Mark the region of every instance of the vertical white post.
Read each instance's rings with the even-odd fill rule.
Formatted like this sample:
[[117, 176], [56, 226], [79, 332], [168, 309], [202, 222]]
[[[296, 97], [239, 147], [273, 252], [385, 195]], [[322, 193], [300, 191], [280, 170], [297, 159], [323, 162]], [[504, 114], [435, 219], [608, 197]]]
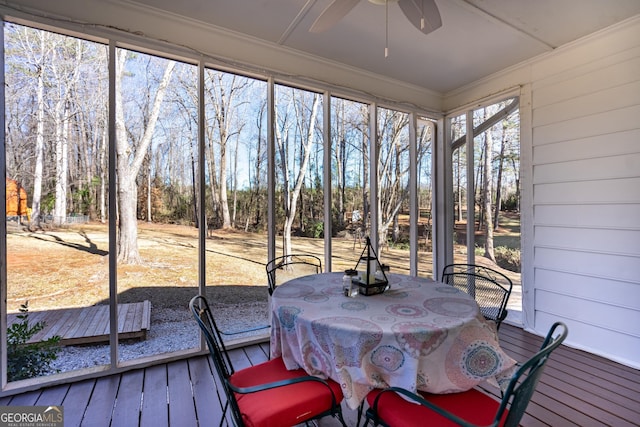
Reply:
[[467, 262], [474, 265], [475, 257], [475, 206], [474, 165], [474, 143], [473, 120], [473, 110], [468, 110], [466, 116], [466, 154], [467, 162], [466, 166], [467, 176], [467, 222], [466, 226]]
[[270, 77], [267, 82], [267, 148], [268, 168], [267, 172], [268, 210], [267, 216], [268, 226], [268, 260], [274, 259], [276, 255], [275, 244], [276, 239], [275, 196], [275, 126], [277, 125], [275, 122], [275, 83], [273, 77]]
[[434, 189], [432, 200], [432, 233], [433, 263], [434, 279], [439, 279], [445, 266], [452, 262], [453, 246], [452, 238], [453, 232], [453, 191], [451, 145], [451, 118], [439, 120], [436, 130], [436, 136], [432, 153], [433, 165]]
[[332, 271], [332, 264], [331, 260], [332, 244], [332, 177], [331, 170], [332, 154], [331, 115], [331, 92], [325, 91], [323, 95], [323, 123], [324, 165], [323, 169], [324, 217], [324, 271], [328, 272]]
[[198, 280], [199, 292], [202, 296], [206, 294], [206, 242], [208, 227], [206, 222], [205, 175], [205, 82], [205, 70], [203, 57], [201, 58], [198, 65], [198, 167], [197, 176], [199, 188], [198, 195], [199, 199], [198, 204], [199, 243], [198, 268]]
[[[474, 141], [473, 118], [473, 110], [468, 110], [466, 116], [466, 141], [467, 173], [467, 205], [466, 226], [467, 264], [475, 264], [475, 194], [474, 175], [475, 171], [474, 166]], [[469, 294], [475, 298], [475, 276], [469, 275], [467, 286]]]
[[[4, 284], [0, 288], [0, 389], [4, 389], [7, 383], [6, 366], [7, 368], [7, 246], [6, 237], [7, 233], [6, 214], [6, 184], [0, 192], [0, 208], [5, 214], [4, 220], [0, 224], [0, 263], [0, 283]], [[0, 78], [1, 89], [0, 90], [0, 103], [3, 107], [0, 111], [0, 173], [6, 177], [6, 154], [5, 131], [6, 118], [5, 113], [5, 73], [3, 72]], [[0, 69], [5, 70], [4, 39], [4, 26], [3, 24], [0, 33]]]
[[377, 107], [376, 102], [369, 105], [369, 169], [370, 173], [369, 178], [370, 196], [369, 194], [370, 206], [370, 229], [369, 231], [371, 243], [374, 248], [378, 248], [378, 244], [379, 238], [378, 234], [379, 218], [379, 211], [378, 188], [378, 152], [377, 148], [378, 144]]
[[116, 66], [117, 52], [115, 40], [110, 40], [109, 45], [109, 56], [108, 60], [109, 80], [109, 97], [108, 130], [109, 139], [108, 143], [109, 199], [109, 228], [108, 232], [109, 238], [109, 262], [110, 328], [110, 346], [111, 368], [116, 368], [118, 361], [118, 326], [117, 321], [118, 317], [117, 306], [117, 226], [116, 222], [117, 216], [117, 177], [116, 172], [117, 168], [116, 139], [116, 99], [117, 95], [116, 90]]
[[418, 276], [418, 231], [419, 207], [417, 202], [418, 198], [417, 167], [417, 118], [415, 113], [411, 113], [409, 123], [409, 204], [410, 226], [410, 276]]

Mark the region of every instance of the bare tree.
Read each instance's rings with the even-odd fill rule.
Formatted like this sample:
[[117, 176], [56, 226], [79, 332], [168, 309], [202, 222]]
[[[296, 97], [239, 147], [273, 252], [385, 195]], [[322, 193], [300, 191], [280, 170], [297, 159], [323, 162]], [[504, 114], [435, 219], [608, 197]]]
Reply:
[[71, 184], [76, 185], [80, 192], [83, 205], [77, 207], [84, 209], [84, 213], [94, 219], [99, 218], [102, 222], [106, 222], [106, 188], [108, 179], [107, 174], [106, 152], [108, 143], [107, 131], [108, 99], [108, 73], [107, 46], [82, 41], [82, 61], [76, 60], [74, 55], [70, 60], [81, 63], [80, 72], [76, 80], [69, 99], [72, 112], [70, 119], [71, 130], [75, 132], [76, 141], [71, 140], [70, 154], [70, 165], [84, 169], [78, 171], [75, 178], [71, 177]]
[[360, 113], [362, 117], [362, 122], [363, 129], [361, 129], [360, 148], [362, 155], [362, 174], [361, 178], [362, 182], [361, 187], [362, 191], [363, 213], [363, 219], [365, 223], [365, 230], [370, 213], [370, 200], [369, 196], [370, 192], [369, 177], [370, 159], [368, 147], [373, 137], [369, 133], [369, 109], [367, 105], [361, 104]]
[[258, 108], [256, 119], [256, 130], [257, 134], [253, 140], [255, 140], [255, 146], [251, 145], [249, 148], [250, 155], [249, 162], [253, 161], [253, 167], [249, 167], [250, 173], [249, 179], [250, 191], [249, 201], [247, 207], [247, 220], [244, 231], [248, 231], [249, 218], [253, 216], [253, 225], [257, 227], [266, 219], [264, 186], [262, 184], [266, 182], [266, 170], [267, 160], [266, 139], [264, 136], [266, 125], [266, 112], [267, 106], [266, 99], [263, 99]]
[[13, 145], [7, 144], [8, 166], [9, 171], [23, 171], [27, 180], [22, 179], [32, 195], [32, 224], [38, 227], [44, 213], [53, 212], [54, 222], [60, 224], [66, 221], [67, 211], [74, 210], [93, 211], [97, 197], [92, 197], [90, 188], [97, 169], [101, 168], [98, 157], [100, 139], [104, 132], [106, 122], [100, 112], [105, 110], [105, 100], [100, 95], [104, 80], [100, 79], [101, 73], [106, 76], [106, 55], [101, 45], [45, 31], [7, 24], [6, 29], [7, 70], [5, 74], [7, 82], [7, 98], [11, 107], [7, 109], [7, 138]]
[[232, 161], [230, 162], [231, 172], [231, 189], [233, 197], [233, 206], [231, 216], [231, 224], [234, 228], [236, 225], [238, 205], [238, 166], [241, 155], [239, 151], [240, 141], [240, 134], [241, 130], [240, 128], [235, 137], [235, 141], [233, 149], [232, 157]]
[[337, 197], [335, 198], [336, 208], [338, 213], [337, 224], [339, 228], [345, 227], [345, 216], [347, 209], [347, 178], [349, 145], [359, 145], [359, 141], [352, 141], [349, 133], [349, 129], [353, 124], [349, 123], [349, 114], [353, 109], [353, 102], [341, 99], [336, 99], [332, 104], [332, 113], [334, 117], [332, 121], [335, 125], [332, 131], [332, 137], [334, 140], [335, 177], [332, 184], [337, 190]]
[[496, 199], [493, 222], [493, 226], [494, 230], [499, 230], [499, 221], [501, 208], [502, 190], [502, 180], [504, 165], [504, 158], [507, 142], [507, 121], [505, 120], [503, 121], [500, 151], [498, 159], [498, 167], [496, 183]]
[[[514, 145], [517, 147], [519, 123], [518, 122], [519, 115], [516, 113], [511, 115], [502, 121], [502, 132], [500, 153], [499, 157], [498, 174], [496, 182], [496, 199], [494, 221], [494, 229], [498, 229], [503, 196], [502, 191], [503, 187], [504, 177], [513, 175], [515, 182], [515, 198], [518, 203], [519, 199], [519, 172], [517, 162], [519, 158], [519, 150], [516, 148], [514, 153]], [[511, 165], [512, 171], [508, 170]], [[520, 207], [517, 204], [516, 208]]]
[[408, 157], [409, 144], [407, 131], [408, 121], [408, 114], [380, 108], [380, 134], [378, 139], [379, 161], [378, 180], [379, 180], [377, 200], [378, 204], [378, 247], [378, 253], [386, 241], [389, 229], [393, 224], [393, 239], [397, 241], [398, 231], [397, 217], [407, 196], [408, 180], [407, 182], [409, 164]]
[[108, 138], [107, 135], [107, 127], [105, 126], [102, 133], [102, 143], [100, 146], [99, 154], [100, 170], [100, 219], [103, 224], [106, 220], [106, 205], [107, 193], [106, 188], [108, 179], [107, 174], [107, 163], [106, 158], [107, 150], [107, 146], [106, 142]]
[[[342, 99], [333, 99], [332, 104], [332, 153], [333, 157], [332, 166], [333, 170], [332, 177], [333, 199], [336, 207], [335, 212], [335, 219], [338, 229], [346, 226], [345, 219], [354, 222], [352, 230], [355, 236], [360, 236], [364, 232], [361, 221], [368, 218], [369, 207], [368, 202], [369, 184], [368, 169], [369, 148], [368, 126], [369, 118], [367, 106], [358, 102]], [[346, 218], [346, 214], [351, 211], [351, 219]]]
[[60, 42], [60, 49], [54, 49], [50, 67], [54, 79], [57, 83], [54, 108], [52, 112], [55, 130], [55, 151], [56, 159], [55, 163], [56, 169], [55, 192], [54, 224], [58, 225], [66, 223], [68, 193], [69, 154], [70, 134], [69, 130], [72, 112], [70, 108], [80, 72], [80, 65], [82, 61], [82, 42], [78, 39], [65, 39]]
[[[32, 61], [34, 67], [37, 80], [36, 99], [37, 108], [36, 127], [36, 157], [34, 171], [34, 175], [32, 206], [32, 222], [36, 227], [40, 226], [41, 210], [42, 185], [44, 170], [44, 144], [45, 135], [44, 130], [45, 120], [44, 116], [45, 110], [44, 86], [46, 59], [49, 47], [48, 43], [51, 38], [51, 33], [38, 31], [34, 32], [24, 28], [22, 31], [24, 39], [22, 46], [24, 50], [30, 57], [28, 60]], [[31, 36], [35, 36], [39, 43], [36, 51], [33, 49], [33, 45], [29, 39]]]
[[227, 181], [227, 152], [231, 138], [239, 134], [243, 126], [242, 122], [236, 124], [235, 129], [233, 125], [234, 113], [238, 110], [239, 106], [236, 102], [236, 96], [249, 85], [248, 80], [235, 75], [228, 73], [217, 72], [211, 77], [212, 85], [210, 92], [214, 114], [214, 119], [219, 148], [219, 203], [222, 220], [222, 228], [231, 228], [232, 226], [228, 200]]
[[[191, 197], [193, 201], [191, 205], [193, 218], [196, 228], [200, 228], [200, 222], [198, 204], [201, 202], [198, 197], [199, 190], [196, 172], [198, 152], [198, 140], [195, 136], [197, 133], [196, 129], [198, 125], [198, 114], [196, 106], [198, 105], [198, 93], [197, 86], [193, 84], [197, 79], [195, 67], [186, 67], [177, 74], [177, 84], [173, 85], [172, 98], [172, 102], [175, 103], [178, 109], [178, 113], [181, 117], [182, 127], [187, 130], [187, 135], [194, 135], [188, 139], [188, 156], [186, 160], [188, 164], [189, 174], [189, 181], [191, 185]], [[206, 228], [206, 218], [203, 218], [203, 223]], [[156, 169], [159, 169], [159, 161]]]
[[484, 151], [485, 151], [483, 164], [484, 176], [482, 188], [482, 198], [484, 205], [484, 212], [486, 229], [485, 232], [485, 251], [484, 256], [495, 263], [493, 223], [492, 218], [492, 188], [493, 184], [492, 163], [493, 138], [491, 129], [490, 129], [484, 133]]
[[137, 242], [137, 187], [136, 180], [151, 140], [160, 111], [161, 106], [175, 66], [175, 61], [167, 61], [164, 74], [158, 86], [143, 134], [137, 144], [130, 143], [127, 133], [124, 112], [122, 85], [128, 51], [122, 49], [118, 51], [116, 78], [116, 121], [117, 178], [118, 184], [117, 188], [118, 218], [118, 261], [123, 263], [136, 264], [142, 262], [139, 254]]
[[[304, 95], [294, 93], [289, 103], [292, 111], [284, 113], [277, 111], [276, 127], [275, 132], [277, 148], [279, 153], [283, 190], [283, 209], [285, 214], [283, 229], [283, 255], [288, 255], [292, 253], [291, 237], [292, 229], [297, 210], [298, 203], [315, 141], [316, 125], [321, 96], [314, 92], [312, 101], [307, 120], [306, 105]], [[300, 147], [300, 152], [293, 155], [294, 161], [298, 163], [297, 173], [292, 183], [289, 177], [292, 172], [289, 166], [289, 137], [294, 137], [293, 132], [299, 137]], [[290, 130], [291, 120], [295, 123], [294, 128]]]

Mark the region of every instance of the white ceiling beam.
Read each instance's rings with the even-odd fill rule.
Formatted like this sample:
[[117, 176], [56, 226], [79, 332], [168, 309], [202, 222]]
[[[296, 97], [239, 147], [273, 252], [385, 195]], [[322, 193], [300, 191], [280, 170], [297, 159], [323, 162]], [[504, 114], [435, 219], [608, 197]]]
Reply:
[[536, 36], [493, 14], [490, 12], [481, 8], [467, 0], [456, 0], [456, 2], [462, 6], [475, 12], [491, 20], [492, 22], [500, 24], [510, 28], [527, 37], [543, 45], [549, 50], [554, 50], [557, 46], [550, 45], [550, 44]]

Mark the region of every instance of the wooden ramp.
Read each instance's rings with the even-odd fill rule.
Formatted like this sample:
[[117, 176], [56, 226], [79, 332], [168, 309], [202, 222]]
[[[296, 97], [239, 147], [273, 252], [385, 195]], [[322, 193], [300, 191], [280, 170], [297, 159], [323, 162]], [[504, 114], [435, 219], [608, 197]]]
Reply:
[[[109, 305], [99, 305], [88, 307], [29, 312], [29, 325], [42, 321], [46, 324], [43, 330], [33, 336], [28, 342], [32, 343], [42, 341], [56, 335], [61, 336], [60, 345], [70, 345], [104, 343], [109, 343]], [[118, 304], [118, 331], [120, 340], [137, 339], [145, 339], [150, 326], [151, 302], [146, 300], [142, 302], [125, 304]], [[18, 322], [18, 313], [14, 313], [7, 316], [8, 325]]]

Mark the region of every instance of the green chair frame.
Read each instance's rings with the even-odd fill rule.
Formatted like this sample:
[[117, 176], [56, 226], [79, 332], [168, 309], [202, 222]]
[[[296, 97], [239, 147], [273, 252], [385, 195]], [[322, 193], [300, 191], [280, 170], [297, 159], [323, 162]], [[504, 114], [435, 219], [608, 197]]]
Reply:
[[[487, 404], [495, 403], [497, 408], [493, 422], [488, 426], [517, 427], [524, 414], [542, 374], [546, 363], [550, 355], [567, 337], [568, 329], [564, 323], [557, 322], [552, 325], [543, 342], [540, 350], [526, 362], [518, 367], [516, 371], [512, 376], [499, 402], [487, 395], [482, 395]], [[417, 394], [403, 388], [394, 387], [383, 390], [376, 395], [374, 401], [366, 413], [365, 427], [371, 422], [376, 426], [394, 427], [379, 416], [381, 397], [388, 393], [399, 393], [404, 399], [395, 399], [399, 404], [393, 410], [402, 412], [402, 405], [414, 405], [407, 400], [423, 406], [425, 416], [423, 420], [416, 420], [417, 425], [421, 425], [429, 416], [429, 410], [434, 412], [455, 424], [466, 427], [475, 427], [475, 425], [467, 421], [458, 414], [454, 414], [445, 410], [429, 401], [429, 395], [424, 393]], [[447, 399], [460, 399], [462, 403], [469, 392], [448, 395]], [[559, 333], [554, 336], [559, 327]], [[458, 406], [464, 408], [464, 403]], [[474, 389], [470, 391], [480, 393]]]
[[498, 329], [502, 321], [506, 318], [508, 313], [507, 306], [508, 300], [512, 291], [513, 285], [512, 281], [504, 274], [491, 268], [483, 266], [471, 264], [449, 264], [444, 268], [442, 276], [442, 282], [452, 285], [460, 290], [469, 294], [476, 300], [484, 317], [495, 322]]
[[[268, 393], [278, 388], [297, 385], [305, 383], [312, 385], [323, 384], [326, 388], [320, 388], [325, 396], [317, 396], [325, 398], [329, 392], [331, 404], [323, 412], [300, 417], [299, 423], [304, 423], [330, 415], [337, 418], [344, 427], [346, 427], [342, 414], [340, 403], [342, 399], [341, 394], [338, 399], [328, 382], [332, 381], [308, 375], [300, 369], [295, 371], [287, 371], [287, 377], [263, 384], [258, 384], [251, 386], [239, 387], [233, 384], [233, 377], [236, 372], [227, 351], [207, 300], [203, 295], [196, 295], [190, 300], [189, 307], [205, 338], [217, 374], [226, 394], [226, 402], [224, 406], [220, 427], [225, 422], [227, 410], [231, 407], [231, 414], [235, 425], [242, 427], [246, 425], [243, 419], [241, 407], [238, 396], [243, 395], [260, 396], [255, 394]], [[263, 363], [283, 363], [280, 357]], [[339, 391], [341, 387], [333, 382], [334, 387]], [[290, 400], [287, 404], [292, 404], [296, 403]], [[254, 365], [251, 369], [261, 366]]]
[[269, 261], [265, 266], [268, 280], [269, 289], [269, 293], [271, 296], [277, 287], [276, 274], [277, 270], [293, 270], [296, 265], [303, 265], [311, 267], [310, 271], [317, 274], [322, 272], [322, 263], [319, 257], [311, 254], [291, 254], [277, 257]]

